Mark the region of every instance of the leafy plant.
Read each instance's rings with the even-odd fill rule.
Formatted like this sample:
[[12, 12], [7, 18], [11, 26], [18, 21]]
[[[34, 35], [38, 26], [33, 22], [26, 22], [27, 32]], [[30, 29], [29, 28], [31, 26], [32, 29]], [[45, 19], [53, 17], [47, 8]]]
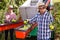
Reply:
[[51, 12], [53, 12], [54, 20], [53, 24], [55, 27], [55, 33], [60, 33], [60, 2], [56, 3], [54, 5], [54, 10]]
[[4, 16], [6, 15], [3, 15], [7, 12], [8, 6], [9, 5], [13, 5], [14, 9], [14, 13], [15, 12], [17, 16], [17, 21], [20, 16], [18, 15], [20, 15], [19, 12], [19, 6], [23, 4], [26, 0], [0, 0], [0, 24], [4, 23]]

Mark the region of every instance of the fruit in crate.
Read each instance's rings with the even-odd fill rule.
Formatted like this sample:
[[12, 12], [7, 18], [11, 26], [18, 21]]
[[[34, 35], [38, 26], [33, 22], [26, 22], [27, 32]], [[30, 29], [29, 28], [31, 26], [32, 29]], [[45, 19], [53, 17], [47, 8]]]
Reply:
[[31, 24], [28, 24], [27, 27], [31, 27]]
[[28, 24], [26, 25], [25, 25], [21, 28], [19, 29], [22, 30], [26, 30], [30, 28], [31, 26], [32, 25]]
[[25, 21], [24, 19], [24, 24], [29, 24], [27, 23], [31, 20], [30, 19], [26, 19]]
[[16, 20], [14, 19], [12, 19], [11, 22], [16, 22]]
[[22, 28], [27, 29], [28, 28], [27, 25], [23, 25], [25, 26]]
[[24, 24], [27, 24], [27, 21], [25, 19]]
[[21, 28], [19, 29], [21, 30], [27, 30], [29, 28], [25, 25]]

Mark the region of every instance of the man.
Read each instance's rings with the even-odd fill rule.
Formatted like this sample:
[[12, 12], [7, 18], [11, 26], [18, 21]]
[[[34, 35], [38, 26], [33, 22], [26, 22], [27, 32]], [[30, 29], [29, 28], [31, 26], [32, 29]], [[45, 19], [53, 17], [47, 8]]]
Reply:
[[[5, 23], [11, 23], [11, 22], [13, 19], [16, 20], [16, 15], [13, 11], [13, 7], [14, 6], [10, 5], [9, 4], [8, 11], [5, 15]], [[8, 40], [8, 32], [10, 32], [10, 40], [13, 40], [13, 31], [14, 33], [13, 29], [9, 29], [11, 30], [5, 30], [5, 40]]]
[[46, 7], [44, 3], [40, 3], [36, 4], [38, 5], [38, 12], [33, 18], [29, 20], [31, 24], [32, 23], [36, 21], [38, 25], [38, 29], [37, 36], [37, 40], [50, 40], [51, 36], [51, 32], [49, 26], [49, 24], [53, 22], [53, 18], [51, 14], [52, 13], [49, 13], [46, 9]]

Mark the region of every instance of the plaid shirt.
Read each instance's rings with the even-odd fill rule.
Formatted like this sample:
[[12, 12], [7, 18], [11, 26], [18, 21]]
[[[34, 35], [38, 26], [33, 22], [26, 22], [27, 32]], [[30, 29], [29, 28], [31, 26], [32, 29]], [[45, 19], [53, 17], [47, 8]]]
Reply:
[[49, 29], [49, 25], [52, 21], [53, 23], [53, 18], [51, 14], [52, 13], [50, 13], [46, 11], [44, 14], [45, 15], [40, 15], [40, 13], [36, 14], [35, 17], [34, 17], [29, 21], [33, 23], [35, 20], [38, 24], [38, 29], [37, 36], [37, 40], [45, 40], [50, 38], [51, 36], [51, 30]]

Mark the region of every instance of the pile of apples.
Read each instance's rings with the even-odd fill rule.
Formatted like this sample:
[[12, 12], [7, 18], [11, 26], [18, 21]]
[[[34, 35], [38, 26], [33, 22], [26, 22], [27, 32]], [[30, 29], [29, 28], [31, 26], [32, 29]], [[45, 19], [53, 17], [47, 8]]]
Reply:
[[24, 21], [24, 25], [21, 29], [20, 27], [20, 30], [26, 30], [30, 28], [31, 26], [32, 25], [28, 23], [28, 20], [26, 20]]

